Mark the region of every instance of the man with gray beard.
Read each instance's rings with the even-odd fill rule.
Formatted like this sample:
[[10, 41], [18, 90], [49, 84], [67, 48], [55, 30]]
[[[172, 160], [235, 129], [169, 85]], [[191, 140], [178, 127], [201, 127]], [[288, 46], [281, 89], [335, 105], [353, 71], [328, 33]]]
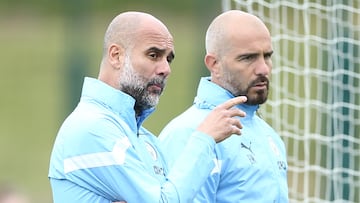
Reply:
[[193, 198], [210, 173], [214, 165], [212, 154], [216, 143], [221, 142], [232, 134], [240, 134], [241, 124], [235, 117], [246, 115], [241, 110], [232, 108], [233, 106], [246, 101], [246, 97], [240, 97], [232, 99], [215, 108], [204, 121], [198, 125], [194, 131], [189, 134], [190, 139], [185, 146], [185, 150], [171, 169], [169, 169], [164, 154], [159, 148], [157, 138], [142, 126], [143, 121], [154, 111], [170, 73], [170, 64], [174, 58], [174, 48], [172, 36], [164, 24], [156, 18], [149, 14], [138, 12], [125, 12], [114, 18], [105, 33], [103, 53], [98, 79], [86, 77], [83, 86], [81, 98], [78, 105], [61, 126], [55, 141], [50, 161], [49, 177], [55, 203], [106, 203], [120, 201], [125, 201], [129, 203], [148, 202], [191, 202]]

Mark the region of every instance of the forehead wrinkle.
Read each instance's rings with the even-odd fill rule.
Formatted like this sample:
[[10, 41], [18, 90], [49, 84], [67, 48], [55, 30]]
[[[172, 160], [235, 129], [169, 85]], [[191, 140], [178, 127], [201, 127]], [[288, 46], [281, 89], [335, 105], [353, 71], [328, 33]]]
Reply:
[[159, 30], [149, 29], [143, 29], [143, 31], [139, 32], [138, 32], [136, 43], [144, 44], [150, 48], [153, 47], [155, 47], [161, 50], [171, 49], [173, 51], [174, 48], [172, 36], [167, 32], [159, 32]]

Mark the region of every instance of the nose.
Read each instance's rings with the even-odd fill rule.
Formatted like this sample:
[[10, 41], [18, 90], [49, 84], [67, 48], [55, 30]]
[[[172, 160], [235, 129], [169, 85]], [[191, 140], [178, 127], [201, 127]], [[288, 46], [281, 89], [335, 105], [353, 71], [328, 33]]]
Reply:
[[255, 70], [255, 74], [257, 75], [261, 75], [265, 76], [269, 75], [272, 67], [272, 63], [270, 59], [262, 58], [261, 57], [256, 65]]
[[169, 62], [168, 63], [167, 59], [163, 59], [165, 60], [161, 60], [161, 62], [160, 62], [158, 67], [156, 71], [157, 71], [156, 73], [157, 75], [161, 75], [167, 77], [171, 72], [171, 70]]

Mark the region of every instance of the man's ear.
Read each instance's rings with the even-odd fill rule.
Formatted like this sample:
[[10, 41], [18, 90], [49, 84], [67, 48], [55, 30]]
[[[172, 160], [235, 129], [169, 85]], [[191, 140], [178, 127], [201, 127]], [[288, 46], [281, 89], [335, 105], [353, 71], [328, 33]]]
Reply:
[[205, 64], [208, 69], [212, 75], [218, 75], [219, 71], [219, 62], [216, 56], [212, 54], [206, 54], [205, 58], [204, 59]]
[[120, 69], [123, 66], [124, 60], [125, 51], [123, 47], [117, 44], [111, 44], [108, 49], [108, 54], [109, 62], [112, 66], [112, 67], [116, 69]]

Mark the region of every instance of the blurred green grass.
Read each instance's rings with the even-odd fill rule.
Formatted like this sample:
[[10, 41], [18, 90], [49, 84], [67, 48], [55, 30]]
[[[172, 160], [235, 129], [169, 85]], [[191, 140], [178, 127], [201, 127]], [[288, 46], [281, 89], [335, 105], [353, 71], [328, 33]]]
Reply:
[[59, 85], [59, 69], [61, 65], [61, 33], [58, 19], [48, 19], [25, 15], [6, 17], [0, 18], [1, 24], [0, 42], [1, 46], [0, 75], [1, 102], [0, 109], [0, 157], [1, 163], [0, 174], [0, 181], [14, 184], [24, 188], [34, 202], [50, 202], [49, 195], [51, 194], [48, 186], [47, 173], [49, 154], [56, 130], [59, 124], [58, 119], [63, 91]]

